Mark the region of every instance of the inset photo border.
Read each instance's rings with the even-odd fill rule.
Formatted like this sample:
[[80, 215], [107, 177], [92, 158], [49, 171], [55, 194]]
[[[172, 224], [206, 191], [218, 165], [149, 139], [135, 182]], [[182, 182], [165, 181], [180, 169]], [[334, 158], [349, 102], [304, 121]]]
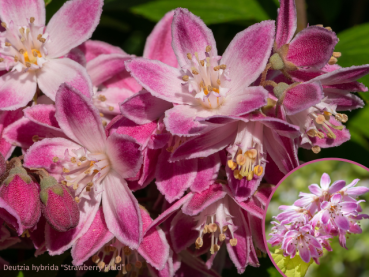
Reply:
[[349, 160], [334, 158], [316, 160], [303, 164], [289, 173], [279, 182], [269, 200], [265, 215], [263, 228], [265, 245], [269, 255], [276, 268], [283, 276], [292, 277], [321, 277], [331, 276], [340, 277], [360, 277], [369, 276], [369, 169], [362, 165]]

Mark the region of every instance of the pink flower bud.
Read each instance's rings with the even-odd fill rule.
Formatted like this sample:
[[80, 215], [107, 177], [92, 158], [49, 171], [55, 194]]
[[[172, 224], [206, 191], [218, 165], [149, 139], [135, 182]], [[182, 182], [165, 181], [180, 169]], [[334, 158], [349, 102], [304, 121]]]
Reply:
[[48, 222], [52, 227], [58, 231], [63, 232], [76, 227], [79, 222], [79, 209], [78, 205], [75, 201], [70, 193], [68, 188], [62, 185], [58, 184], [55, 178], [49, 176], [43, 178], [40, 183], [41, 189], [40, 197], [42, 204], [42, 210], [43, 214]]
[[20, 218], [24, 229], [30, 229], [36, 225], [41, 215], [41, 206], [39, 196], [39, 185], [30, 178], [25, 169], [19, 166], [16, 166], [10, 170], [9, 175], [1, 186], [0, 189], [0, 197], [12, 207], [16, 211]]

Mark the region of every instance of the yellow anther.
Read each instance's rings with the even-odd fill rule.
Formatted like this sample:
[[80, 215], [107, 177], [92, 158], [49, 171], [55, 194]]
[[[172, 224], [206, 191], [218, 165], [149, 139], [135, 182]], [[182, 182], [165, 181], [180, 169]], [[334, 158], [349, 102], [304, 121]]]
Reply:
[[263, 172], [263, 167], [259, 165], [256, 165], [254, 168], [254, 174], [258, 176], [261, 176]]
[[130, 254], [131, 256], [132, 251], [131, 250], [128, 246], [124, 246], [123, 250], [125, 255], [129, 256]]
[[73, 157], [69, 160], [73, 163], [76, 163], [77, 161], [78, 160], [74, 157]]
[[203, 239], [200, 237], [198, 237], [195, 242], [196, 249], [198, 249], [202, 247], [203, 245]]
[[79, 197], [75, 197], [75, 202], [78, 203], [80, 202], [80, 198]]
[[56, 155], [55, 157], [53, 157], [52, 161], [55, 163], [59, 161], [59, 159]]
[[333, 52], [333, 55], [332, 56], [336, 58], [342, 57], [340, 56], [342, 55], [341, 52]]
[[257, 150], [255, 149], [251, 149], [247, 151], [246, 150], [246, 155], [251, 159], [255, 159], [257, 156]]
[[100, 269], [101, 270], [105, 267], [105, 263], [102, 261], [101, 260], [98, 264], [98, 266]]
[[215, 223], [212, 223], [208, 225], [208, 229], [210, 233], [215, 233], [217, 231], [218, 227]]
[[220, 66], [216, 66], [212, 69], [215, 71], [218, 71], [220, 68]]
[[315, 129], [311, 129], [307, 131], [307, 135], [311, 137], [315, 137], [317, 134], [316, 130]]
[[346, 123], [348, 120], [348, 116], [345, 114], [336, 114], [335, 117], [335, 119], [341, 122]]
[[31, 63], [30, 62], [26, 62], [25, 64], [27, 68], [30, 68], [31, 67]]
[[142, 267], [142, 262], [138, 261], [136, 261], [135, 266], [137, 269], [143, 268]]
[[0, 62], [3, 62], [4, 60], [4, 58], [0, 58]]
[[233, 239], [229, 239], [231, 240], [229, 241], [231, 246], [236, 246], [237, 244], [237, 239], [235, 238], [231, 238]]
[[107, 121], [103, 120], [105, 121], [102, 121], [102, 124], [105, 128], [107, 125]]
[[328, 26], [324, 28], [328, 30], [331, 31], [332, 31], [332, 28]]
[[120, 256], [116, 256], [115, 259], [115, 263], [117, 264], [121, 263], [122, 259]]
[[198, 75], [200, 73], [194, 68], [193, 67], [192, 72], [194, 75]]
[[82, 161], [82, 162], [87, 160], [87, 157], [83, 156], [82, 157], [78, 159], [81, 161]]
[[63, 172], [65, 173], [69, 173], [71, 171], [68, 169], [63, 167]]
[[207, 46], [206, 47], [206, 52], [208, 52], [209, 53], [212, 49], [213, 48], [209, 45]]
[[5, 42], [5, 46], [11, 46], [11, 43], [9, 42]]
[[94, 256], [93, 254], [92, 261], [97, 264], [97, 262], [98, 264], [100, 260], [99, 256], [95, 254]]
[[17, 62], [19, 61], [19, 57], [18, 56], [14, 56], [14, 61]]
[[328, 62], [329, 66], [330, 65], [336, 64], [338, 60], [336, 60], [338, 59], [332, 56]]
[[313, 146], [311, 150], [316, 154], [320, 152], [321, 150], [322, 149], [318, 146], [317, 145]]
[[226, 237], [224, 234], [219, 234], [219, 241], [224, 241]]
[[184, 81], [188, 81], [189, 80], [189, 76], [188, 75], [184, 75], [183, 77], [182, 75], [182, 80]]
[[24, 49], [20, 49], [19, 52], [19, 53], [23, 55], [25, 52], [25, 50]]
[[221, 83], [220, 79], [217, 79], [217, 83], [220, 87]]
[[109, 111], [113, 111], [114, 109], [114, 107], [112, 106], [108, 106]]
[[234, 170], [233, 173], [234, 173], [234, 177], [235, 179], [239, 179], [240, 174], [239, 170]]
[[39, 136], [37, 135], [35, 135], [32, 137], [32, 141], [35, 142], [39, 141]]
[[31, 24], [34, 23], [35, 19], [36, 18], [32, 17], [31, 16], [30, 21]]
[[204, 60], [200, 60], [201, 67], [202, 66], [206, 65], [205, 64], [205, 61]]
[[324, 134], [324, 133], [318, 131], [316, 135], [318, 138], [323, 139], [325, 137]]
[[225, 64], [221, 64], [223, 65], [220, 65], [220, 69], [225, 70], [226, 69], [226, 65]]
[[99, 95], [98, 98], [101, 102], [103, 102], [107, 100], [106, 96], [104, 95]]
[[214, 254], [218, 251], [219, 251], [220, 248], [219, 245], [216, 244], [212, 246], [210, 250], [210, 253], [213, 254]]
[[7, 28], [7, 24], [5, 22], [1, 22], [1, 26], [6, 29]]
[[315, 119], [316, 123], [319, 124], [323, 124], [325, 122], [325, 118], [324, 115], [318, 115]]
[[229, 229], [228, 228], [227, 226], [223, 226], [223, 230], [222, 228], [223, 232], [225, 232]]
[[246, 157], [242, 154], [238, 154], [236, 158], [236, 160], [237, 164], [241, 166], [245, 164], [246, 162]]
[[203, 229], [203, 232], [204, 234], [209, 233], [208, 225], [205, 225]]
[[192, 60], [192, 56], [191, 53], [187, 53], [187, 58], [190, 60]]

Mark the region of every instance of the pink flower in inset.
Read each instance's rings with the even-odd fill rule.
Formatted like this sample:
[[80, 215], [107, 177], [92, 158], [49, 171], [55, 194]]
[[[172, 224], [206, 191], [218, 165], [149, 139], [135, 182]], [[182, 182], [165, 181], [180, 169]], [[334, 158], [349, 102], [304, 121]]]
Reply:
[[110, 231], [123, 243], [132, 248], [137, 248], [142, 238], [142, 223], [137, 200], [128, 188], [125, 179], [136, 175], [141, 167], [142, 155], [136, 140], [128, 136], [114, 133], [107, 138], [97, 110], [84, 95], [65, 83], [59, 89], [56, 99], [56, 119], [61, 129], [69, 139], [61, 138], [44, 139], [36, 143], [28, 150], [24, 162], [24, 166], [32, 168], [44, 168], [53, 176], [62, 183], [75, 189], [75, 197], [80, 209], [80, 222], [77, 227], [67, 232], [61, 233], [46, 227], [46, 244], [51, 253], [60, 253], [71, 246], [73, 242], [85, 233], [89, 227], [102, 201], [106, 221]]
[[12, 71], [0, 77], [0, 110], [13, 110], [25, 106], [34, 96], [37, 86], [49, 97], [54, 101], [56, 92], [62, 83], [67, 82], [78, 88], [85, 96], [90, 96], [91, 83], [86, 71], [82, 66], [68, 58], [61, 58], [73, 48], [84, 42], [91, 36], [99, 21], [103, 3], [103, 0], [78, 0], [68, 1], [52, 18], [47, 26], [45, 26], [45, 4], [43, 0], [17, 0], [11, 1], [1, 0], [0, 5], [0, 17], [3, 25], [7, 30], [0, 34], [0, 45], [1, 68]]
[[298, 250], [300, 256], [303, 261], [307, 263], [309, 262], [311, 258], [320, 258], [319, 250], [322, 250], [322, 247], [318, 240], [312, 235], [313, 231], [313, 227], [308, 224], [298, 229], [300, 230], [291, 230], [286, 233], [282, 244], [282, 248], [288, 256], [289, 255], [292, 259], [296, 254]]

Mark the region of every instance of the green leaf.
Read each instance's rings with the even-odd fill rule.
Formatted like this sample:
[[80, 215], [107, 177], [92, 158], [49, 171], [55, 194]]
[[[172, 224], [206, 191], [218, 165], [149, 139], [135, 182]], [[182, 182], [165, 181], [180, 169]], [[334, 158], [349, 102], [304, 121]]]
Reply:
[[158, 21], [169, 11], [179, 7], [187, 8], [193, 13], [198, 16], [207, 24], [220, 23], [241, 20], [252, 20], [259, 21], [268, 19], [268, 16], [256, 0], [216, 0], [218, 1], [210, 0], [189, 0], [185, 1], [175, 0], [159, 0], [142, 4], [131, 8], [131, 12], [139, 14], [153, 21]]
[[53, 0], [44, 0], [45, 2], [45, 6], [46, 6]]
[[20, 271], [17, 276], [18, 277], [24, 277], [24, 275], [22, 271]]
[[[368, 37], [369, 29], [369, 23], [359, 25], [352, 28], [346, 30], [338, 34], [339, 41], [334, 51], [338, 51], [342, 53], [342, 56], [338, 60], [338, 64], [344, 67], [348, 67], [354, 65], [358, 65], [369, 64], [369, 35]], [[358, 80], [363, 83], [367, 86], [369, 86], [369, 77], [368, 75]], [[364, 99], [369, 100], [369, 93], [363, 93], [359, 95], [361, 95]]]
[[276, 264], [287, 277], [304, 277], [309, 267], [313, 262], [312, 260], [308, 263], [304, 263], [298, 253], [292, 260], [289, 256], [284, 258], [283, 254], [283, 250], [279, 249], [277, 249], [273, 255], [272, 253], [272, 256]]

